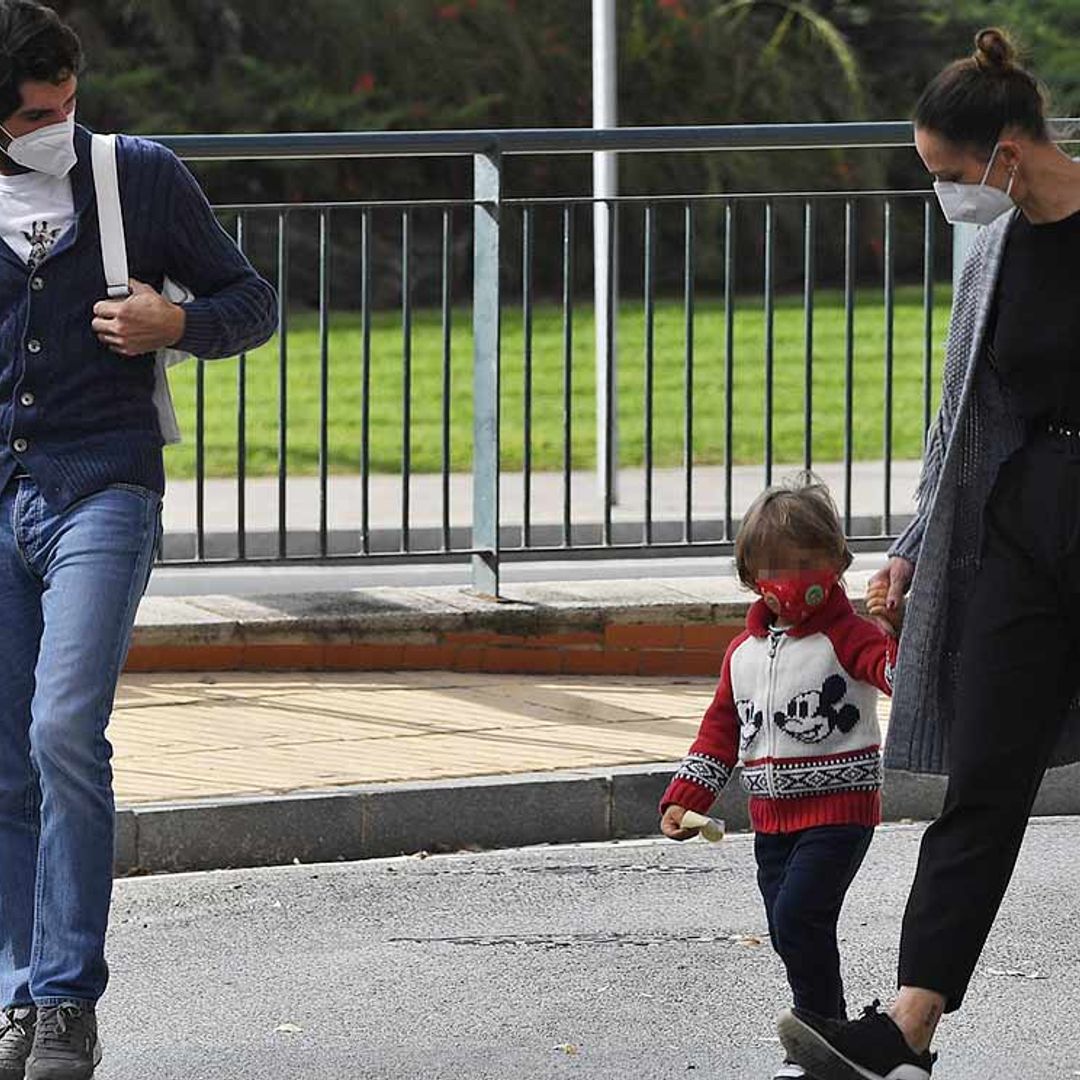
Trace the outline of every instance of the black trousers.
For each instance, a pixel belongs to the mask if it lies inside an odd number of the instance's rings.
[[[818,826],[790,834],[755,834],[755,848],[759,886],[765,905],[772,944],[784,963],[796,1006],[830,1018],[846,1018],[837,939],[837,924],[846,893],[863,860],[873,836],[873,828],[858,825]]]
[[[899,968],[899,985],[931,989],[946,996],[946,1012],[959,1008],[1011,877],[1037,791],[1078,681],[1080,590],[1080,440],[1037,434],[1003,467],[985,512],[984,549],[963,631],[959,683],[950,736],[950,774],[943,812],[924,834],[915,880],[904,916]]]

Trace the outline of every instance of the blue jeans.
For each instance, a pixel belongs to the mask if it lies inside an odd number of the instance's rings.
[[[0,1006],[53,1005],[67,1000],[97,1001],[109,978],[103,951],[111,897],[114,836],[111,747],[105,733],[136,613],[159,542],[161,497],[151,490],[129,485],[110,486],[59,513],[49,508],[30,478],[11,481],[0,495],[0,615],[3,632],[0,667]]]
[[[789,834],[755,834],[755,848],[759,887],[765,904],[772,945],[785,964],[795,1006],[829,1018],[847,1019],[837,941],[837,924],[846,893],[863,861],[875,830],[859,825],[817,826]]]

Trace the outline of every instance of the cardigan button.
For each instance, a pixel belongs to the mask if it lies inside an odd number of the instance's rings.
[[[28,340],[26,348],[30,353],[35,354],[39,353],[42,347],[41,343],[36,337]]]
[[[30,282],[30,286],[33,291],[40,291],[45,287],[45,282],[43,278],[39,276],[34,276]]]
[[[20,399],[20,403],[25,407],[29,407],[33,405],[35,401],[35,397],[32,392],[26,391],[21,394]]]
[[[25,453],[27,450],[29,445],[26,439],[22,438],[16,438],[11,446],[16,453]]]

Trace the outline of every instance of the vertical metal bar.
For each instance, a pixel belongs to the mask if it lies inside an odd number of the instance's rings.
[[[695,228],[693,203],[686,202],[684,217],[684,337],[685,341],[684,370],[684,511],[683,535],[684,542],[690,543],[693,539],[694,424],[694,343],[695,299]]]
[[[451,549],[451,537],[450,477],[452,448],[451,443],[452,344],[452,247],[453,231],[452,210],[448,208],[443,210],[442,251],[442,429],[441,479],[442,487],[442,547],[445,552]]]
[[[195,453],[196,489],[195,493],[196,507],[196,559],[201,562],[206,558],[205,537],[205,362],[201,359],[196,360],[196,442]]]
[[[775,335],[775,241],[774,233],[775,209],[772,200],[767,200],[765,206],[764,237],[765,252],[764,257],[765,370],[764,461],[766,487],[772,483],[773,467],[773,434]]]
[[[237,382],[237,557],[241,560],[246,559],[246,481],[247,449],[246,431],[247,423],[247,352],[241,352],[238,357],[236,374]],[[240,211],[236,224],[236,242],[238,247],[242,252],[245,242],[245,215]]]
[[[532,208],[524,207],[522,219],[522,261],[523,327],[523,471],[522,546],[528,548],[531,544],[532,462],[531,456],[532,444],[533,341],[533,237],[534,225]]]
[[[924,255],[923,278],[924,326],[924,344],[922,388],[923,394],[922,446],[925,451],[931,420],[932,392],[934,281],[934,259],[935,237],[934,230],[935,208],[931,199],[925,199],[924,204]]]
[[[371,353],[372,303],[372,219],[370,210],[366,209],[362,212],[361,225],[361,387],[361,552],[367,555],[370,551],[370,477]]]
[[[733,204],[729,201],[725,205],[724,284],[725,334],[725,366],[724,385],[725,417],[724,482],[725,500],[724,539],[729,542],[734,538],[733,515],[733,432],[734,410],[733,404],[734,382],[734,352],[735,258],[735,225]]]
[[[891,534],[892,514],[892,488],[894,361],[895,288],[894,273],[894,218],[892,201],[886,198],[884,206],[884,313],[885,320],[884,391],[884,425],[883,440],[884,462],[883,492],[884,500],[882,530],[885,535]]]
[[[603,416],[605,436],[602,447],[603,459],[602,465],[603,479],[603,527],[602,544],[610,547],[613,541],[612,522],[612,510],[615,494],[614,462],[615,458],[615,401],[618,397],[615,382],[615,337],[616,315],[615,292],[616,237],[618,230],[618,205],[609,201],[595,204],[597,212],[606,213],[610,226],[607,231],[607,255],[606,266],[607,284],[603,316],[606,328],[604,355],[603,359],[605,376],[604,383],[607,389],[603,396]]]
[[[844,262],[845,354],[844,429],[844,485],[843,510],[845,533],[850,536],[852,528],[852,482],[854,359],[855,347],[854,336],[856,252],[856,223],[854,202],[849,198],[845,203],[845,251]]]
[[[572,528],[572,425],[573,421],[572,400],[574,275],[574,206],[570,204],[563,207],[563,401],[563,506],[562,545],[567,548],[573,545]]]
[[[319,417],[319,555],[325,557],[328,551],[328,488],[329,448],[328,444],[329,380],[330,238],[329,211],[324,209],[319,212],[319,350],[320,354],[319,387],[320,410]]]
[[[474,154],[474,260],[473,264],[474,382],[473,524],[472,588],[479,594],[497,597],[499,590],[499,478],[500,442],[499,419],[500,397],[500,242],[501,154]]]
[[[644,423],[643,441],[644,463],[644,542],[647,546],[652,544],[653,488],[653,408],[655,309],[655,243],[656,219],[655,206],[651,203],[646,203],[644,213]]]
[[[814,204],[808,199],[804,207],[804,331],[805,351],[804,374],[804,469],[808,472],[813,468],[813,386],[814,330],[815,246]]]
[[[596,486],[607,507],[606,518],[610,520],[610,506],[619,499],[619,421],[617,376],[618,359],[617,320],[602,319],[601,312],[619,309],[619,257],[617,197],[619,193],[619,154],[607,151],[593,152],[593,261],[594,361],[596,385],[595,410],[596,446]],[[615,128],[618,122],[617,63],[617,0],[591,0],[592,18],[592,85],[593,127],[598,128]]]
[[[401,305],[402,327],[402,465],[401,488],[401,537],[400,550],[407,553],[410,549],[411,491],[412,330],[412,316],[411,269],[410,260],[412,213],[411,209],[405,209],[401,216]]]
[[[277,505],[278,513],[277,536],[278,559],[285,559],[287,552],[287,495],[288,443],[287,430],[288,408],[288,335],[289,285],[289,219],[287,211],[280,211],[278,220],[277,280],[278,290],[278,433],[277,460]]]

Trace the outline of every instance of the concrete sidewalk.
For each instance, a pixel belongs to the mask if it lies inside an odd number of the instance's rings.
[[[330,553],[358,551],[363,491],[360,475],[331,475],[326,486],[326,520]],[[237,479],[209,478],[203,484],[207,558],[235,558],[239,492]],[[317,476],[289,476],[284,500],[290,555],[316,554],[321,511],[320,486]],[[251,477],[244,483],[247,557],[276,555],[279,502],[277,477]],[[442,547],[443,493],[441,474],[415,473],[409,483],[409,533],[412,550],[438,550]],[[403,482],[401,475],[371,474],[368,509],[372,551],[402,550]],[[194,558],[198,489],[194,480],[169,480],[163,508],[165,559]],[[886,463],[878,459],[851,463],[851,509],[855,533],[874,534],[884,527]],[[537,472],[531,475],[530,512],[533,545],[561,545],[565,480],[560,472]],[[727,510],[725,469],[721,466],[696,466],[693,471],[692,509],[697,540],[720,538]],[[686,475],[682,468],[656,468],[653,473],[652,508],[655,540],[669,542],[681,539],[686,496]],[[618,470],[618,501],[611,511],[616,542],[631,543],[640,539],[645,505],[645,472],[639,467]],[[575,543],[598,543],[602,508],[595,471],[574,470],[570,479],[571,515]],[[459,472],[449,475],[447,513],[454,547],[468,547],[473,508],[472,474]],[[891,463],[891,529],[901,529],[915,509],[914,495],[922,462],[897,459]],[[519,545],[525,493],[523,474],[519,471],[500,474],[500,516],[504,546]],[[739,465],[732,468],[731,514],[737,521],[766,484],[763,465]],[[840,509],[844,509],[846,484],[844,463],[822,462],[814,470],[830,487]],[[799,470],[796,464],[785,463],[774,466],[773,481],[779,481]]]
[[[124,874],[365,858],[405,853],[626,838],[656,833],[656,804],[676,762],[690,745],[715,686],[714,678],[591,677],[416,672],[395,674],[313,673],[129,675],[123,679],[112,724],[118,804],[117,872]],[[888,773],[884,809],[887,820],[929,819],[938,812],[943,792],[942,779]],[[1036,813],[1080,813],[1080,771],[1062,770],[1049,776]],[[734,780],[714,811],[734,830],[747,828],[745,797]],[[880,714],[884,729],[888,704],[883,700]]]
[[[664,762],[680,758],[691,742],[716,685],[710,678],[586,678],[429,672],[406,673],[221,673],[213,675],[130,675],[123,678],[110,730],[115,746],[116,794],[122,804],[245,796],[273,796],[364,784],[425,781]]]

